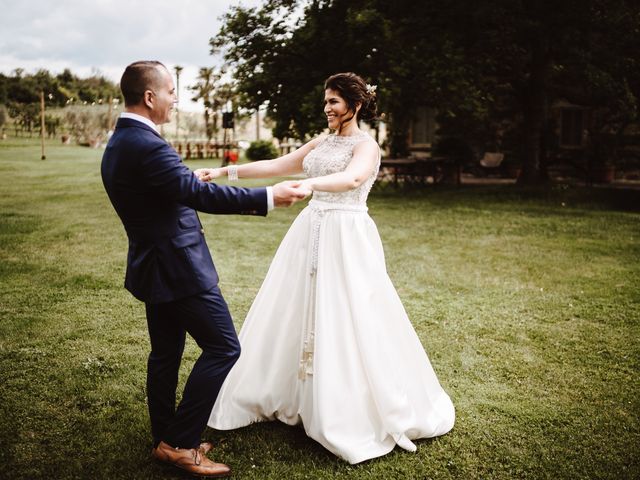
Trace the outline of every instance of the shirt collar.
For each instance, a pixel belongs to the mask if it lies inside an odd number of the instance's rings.
[[[145,124],[150,127],[159,134],[158,126],[154,122],[147,118],[138,114],[133,113],[129,112],[121,112],[120,118],[126,118],[138,121]]]

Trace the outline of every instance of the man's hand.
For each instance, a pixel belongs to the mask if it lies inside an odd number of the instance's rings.
[[[226,168],[202,168],[200,169],[196,169],[193,173],[197,176],[200,181],[207,182],[213,179],[218,178],[226,174]]]
[[[290,206],[296,202],[305,198],[312,193],[309,189],[301,186],[302,182],[300,181],[284,181],[273,186],[273,193],[274,205],[277,207],[286,207]]]

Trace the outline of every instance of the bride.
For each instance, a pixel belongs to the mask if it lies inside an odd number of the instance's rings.
[[[228,180],[306,174],[302,187],[314,191],[308,206],[296,218],[279,247],[239,334],[242,354],[223,385],[212,412],[208,425],[219,430],[235,429],[255,422],[276,419],[290,425],[302,423],[308,436],[351,464],[387,454],[397,445],[409,451],[417,450],[412,440],[445,434],[453,427],[455,415],[451,400],[441,386],[387,274],[382,244],[376,227],[367,212],[366,199],[377,175],[380,161],[379,147],[373,138],[359,129],[357,120],[374,118],[376,111],[375,89],[353,73],[339,73],[325,81],[324,112],[333,134],[317,137],[295,151],[277,159],[215,169],[199,169],[194,173],[206,181],[227,174]]]

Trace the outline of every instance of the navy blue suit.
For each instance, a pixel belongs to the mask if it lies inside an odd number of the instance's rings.
[[[218,214],[267,215],[267,196],[265,188],[247,189],[200,182],[182,162],[176,151],[152,128],[134,119],[120,118],[103,156],[101,170],[104,187],[125,228],[129,241],[125,287],[137,298],[145,302],[151,344],[147,380],[149,407],[154,444],[164,441],[175,448],[196,448],[222,383],[240,354],[240,347],[227,306],[218,287],[218,278],[196,210]],[[188,379],[180,406],[175,409],[175,394],[186,331],[203,350]]]

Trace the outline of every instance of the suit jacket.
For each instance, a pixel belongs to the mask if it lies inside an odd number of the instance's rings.
[[[267,215],[267,199],[266,188],[245,189],[200,182],[182,162],[178,154],[155,130],[143,123],[132,119],[120,118],[106,148],[102,160],[101,171],[104,187],[125,228],[129,241],[125,286],[136,298],[148,303],[159,303],[172,301],[210,289],[218,283],[218,278],[196,210],[210,213]]]

